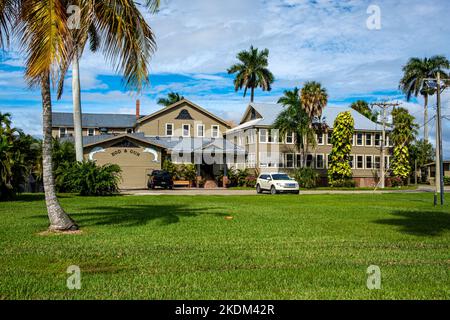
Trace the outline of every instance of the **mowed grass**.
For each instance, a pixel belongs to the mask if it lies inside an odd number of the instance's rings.
[[[47,226],[46,209],[41,195],[24,195],[17,202],[0,203],[0,299],[450,299],[450,206],[446,205],[443,209],[432,207],[432,194],[350,195],[253,196],[155,196],[81,197],[62,195],[61,202],[64,207],[81,226],[83,233],[78,235],[39,235]],[[382,290],[368,290],[366,270],[371,264],[381,267]],[[81,268],[82,290],[67,290],[67,267],[77,265]]]

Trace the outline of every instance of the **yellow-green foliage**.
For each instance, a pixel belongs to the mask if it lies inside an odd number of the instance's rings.
[[[395,177],[400,177],[403,179],[407,179],[409,176],[411,172],[411,166],[409,160],[409,151],[407,146],[406,145],[404,146],[396,146],[394,149],[394,161],[392,165],[392,171]]]
[[[332,136],[332,142],[333,146],[330,158],[330,162],[328,172],[328,177],[330,186],[339,186],[344,182],[352,178],[352,170],[349,162],[349,158],[352,147],[351,140],[354,133],[354,120],[350,112],[341,112],[335,120]]]

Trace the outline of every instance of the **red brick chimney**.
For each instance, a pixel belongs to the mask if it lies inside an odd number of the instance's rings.
[[[140,116],[140,102],[139,98],[136,102],[136,119],[139,120]]]

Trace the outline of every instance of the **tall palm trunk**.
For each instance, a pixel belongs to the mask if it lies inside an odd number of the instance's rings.
[[[255,102],[254,101],[255,93],[255,88],[253,87],[251,87],[251,103]]]
[[[428,94],[425,94],[424,97],[425,102],[424,105],[424,139],[427,143],[429,140],[429,135],[428,118]]]
[[[49,229],[62,231],[67,230],[76,230],[79,228],[75,223],[64,211],[60,205],[56,195],[54,178],[53,173],[52,146],[52,110],[49,74],[43,76],[41,82],[41,88],[43,111],[43,148],[42,152],[43,164],[43,180],[47,210],[50,223]]]
[[[79,58],[78,54],[75,54],[72,63],[72,83],[73,105],[74,128],[75,142],[76,159],[79,163],[83,161],[83,148],[82,125],[81,98],[79,63]]]

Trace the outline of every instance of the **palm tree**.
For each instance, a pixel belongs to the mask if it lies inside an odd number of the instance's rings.
[[[127,56],[134,59],[135,67],[128,67],[128,74],[133,73],[143,78],[135,82],[139,89],[142,84],[147,81],[146,76],[148,72],[147,68],[149,56],[153,53],[155,46],[155,41],[154,36],[151,30],[145,22],[136,5],[133,1],[123,1],[120,3],[125,9],[119,10],[113,7],[109,9],[102,1],[90,0],[65,0],[65,6],[76,5],[81,9],[79,28],[74,28],[71,31],[74,52],[72,60],[72,85],[75,147],[77,161],[83,162],[82,125],[81,94],[79,61],[89,39],[91,51],[95,52],[102,47],[107,58],[114,59],[114,55],[123,55],[119,50],[127,50]],[[120,25],[117,27],[111,25],[108,21],[110,17],[114,20],[119,21],[122,17],[126,25],[123,29],[128,28],[133,40],[131,43],[126,43],[127,47],[119,49],[116,44],[109,43],[112,39],[110,32],[121,31]],[[145,4],[153,13],[159,8],[160,0],[147,0]],[[62,83],[60,83],[58,98],[62,96]],[[111,57],[112,50],[117,52]],[[112,27],[118,30],[108,30]]]
[[[234,82],[236,92],[244,88],[244,96],[245,98],[249,88],[251,91],[251,102],[254,102],[254,90],[259,87],[264,91],[271,91],[271,85],[274,81],[274,77],[268,68],[268,62],[269,50],[265,49],[261,51],[251,46],[249,51],[242,51],[238,53],[237,58],[240,62],[231,66],[228,70],[228,74],[236,74]]]
[[[423,81],[427,78],[436,78],[439,72],[442,79],[448,79],[449,75],[444,71],[450,69],[450,62],[446,57],[442,56],[432,56],[434,57],[421,59],[419,58],[411,58],[403,68],[403,78],[401,79],[399,88],[405,93],[409,102],[412,96],[418,97],[419,94],[424,97],[424,140],[429,141],[428,112],[428,104],[429,96],[433,95],[435,92],[434,88],[429,87],[426,81]]]
[[[312,123],[315,120],[320,120],[322,116],[322,113],[328,102],[328,95],[326,89],[322,87],[320,83],[313,81],[309,82],[306,82],[304,86],[301,91],[301,102],[303,107],[311,119]]]
[[[43,169],[43,179],[47,209],[50,222],[49,230],[74,230],[79,228],[76,224],[62,209],[56,195],[53,171],[52,148],[52,118],[51,81],[61,84],[68,67],[75,54],[79,53],[74,45],[73,38],[68,26],[65,0],[24,0],[20,1],[2,0],[0,4],[0,37],[7,40],[13,26],[19,36],[21,44],[27,55],[25,77],[31,86],[40,86],[42,98],[43,112],[43,145],[42,149]],[[148,82],[148,69],[149,49],[153,48],[152,33],[133,1],[129,0],[111,0],[107,1],[95,1],[96,11],[96,25],[101,34],[102,41],[101,45],[107,58],[116,65],[116,70],[123,72],[127,87],[140,88]],[[83,1],[79,4],[86,5],[95,2]],[[7,41],[2,41],[2,45]]]
[[[176,103],[184,99],[185,98],[178,93],[173,92],[169,92],[167,96],[167,98],[162,98],[158,99],[157,104],[166,107],[171,106],[171,105]]]
[[[374,122],[377,122],[378,117],[378,113],[372,110],[372,109],[366,101],[362,100],[358,100],[351,104],[351,109],[352,109],[358,112],[367,118]]]
[[[308,144],[315,144],[315,132],[311,125],[309,116],[302,107],[298,88],[294,88],[293,90],[286,90],[283,97],[278,100],[279,104],[283,105],[284,109],[278,116],[273,125],[273,129],[278,129],[281,136],[285,136],[289,133],[295,134],[294,135],[295,142],[298,150],[303,152],[303,160],[306,161],[306,155]]]

